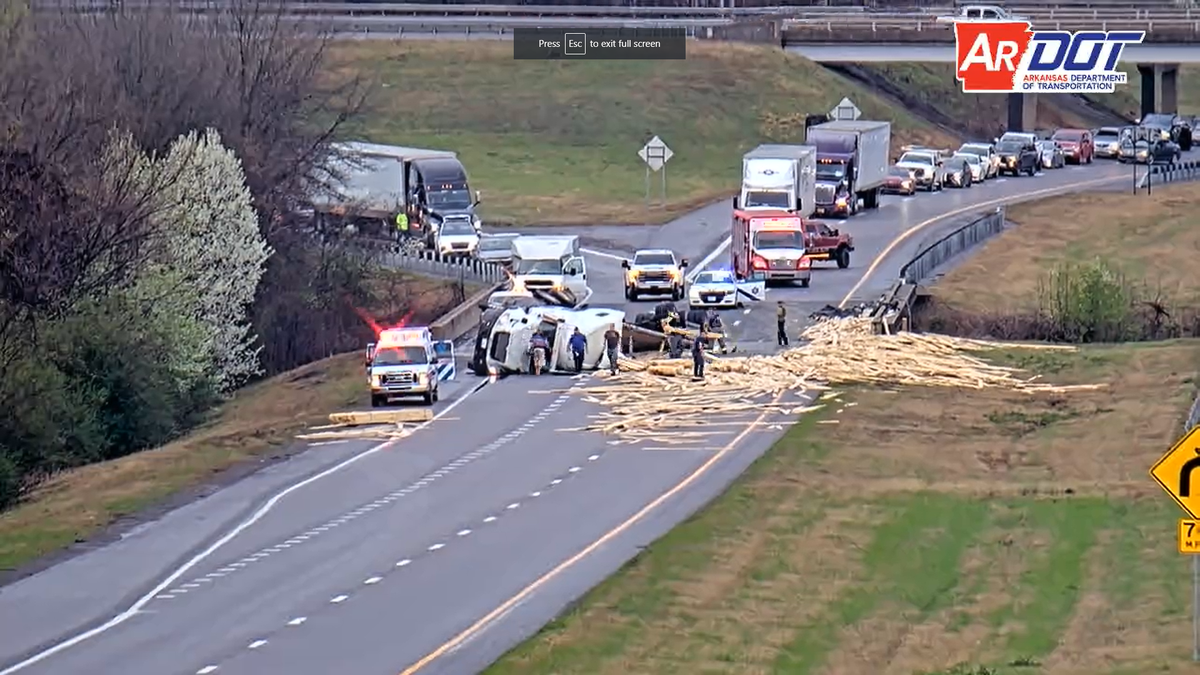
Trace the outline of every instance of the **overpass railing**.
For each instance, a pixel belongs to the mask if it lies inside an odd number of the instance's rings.
[[[880,20],[895,18],[911,20],[953,13],[955,8],[947,3],[888,3],[865,0],[809,0],[813,5],[717,7],[689,7],[565,5],[424,4],[357,1],[341,2],[286,2],[282,4],[285,13],[300,16],[388,16],[402,18],[493,18],[497,19],[520,18],[611,18],[651,20],[694,19],[730,19],[765,15],[798,19],[863,15]],[[1052,5],[1012,6],[1013,13],[1037,20],[1170,20],[1178,18],[1200,18],[1200,9],[1173,2],[1141,2],[1132,7],[1116,0],[1089,0],[1083,2],[1059,1]],[[235,3],[224,0],[197,1],[147,0],[32,0],[36,10],[107,11],[115,7],[133,9],[170,7],[185,12],[206,13],[234,7]]]
[[[882,18],[872,16],[796,20],[788,20],[784,27],[784,44],[811,42],[825,43],[852,42],[903,43],[909,42],[952,44],[955,39],[951,24],[937,22],[934,18],[894,17]],[[1183,16],[1160,19],[1089,19],[1085,18],[1047,20],[1030,17],[1035,29],[1076,31],[1085,30],[1125,30],[1146,31],[1146,43],[1194,43],[1200,35],[1200,13],[1190,18]]]

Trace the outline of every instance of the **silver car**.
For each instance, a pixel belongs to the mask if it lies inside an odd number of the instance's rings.
[[[1042,168],[1049,169],[1063,168],[1066,164],[1066,158],[1062,147],[1057,141],[1051,140],[1040,140],[1038,144],[1041,151],[1041,164]]]
[[[512,241],[520,237],[519,233],[485,233],[480,234],[479,243],[476,252],[476,257],[484,261],[508,266],[512,261]]]

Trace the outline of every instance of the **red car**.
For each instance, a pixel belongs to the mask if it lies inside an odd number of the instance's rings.
[[[1052,136],[1052,140],[1057,141],[1062,148],[1066,163],[1071,164],[1089,164],[1093,161],[1095,150],[1093,138],[1090,130],[1074,129],[1060,129]]]

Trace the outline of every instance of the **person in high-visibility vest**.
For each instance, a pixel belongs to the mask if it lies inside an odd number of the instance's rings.
[[[399,239],[407,238],[409,231],[409,224],[407,215],[402,211],[395,216],[395,222],[397,234]]]

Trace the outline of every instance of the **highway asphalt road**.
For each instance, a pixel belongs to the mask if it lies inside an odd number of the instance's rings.
[[[395,673],[416,662],[428,673],[473,673],[533,631],[647,544],[715,495],[782,433],[782,426],[735,429],[723,445],[663,450],[615,444],[599,435],[562,430],[584,425],[595,407],[579,397],[589,378],[529,377],[502,380],[438,407],[440,418],[402,440],[380,445],[359,441],[317,448],[186,506],[110,545],[0,589],[0,616],[8,617],[0,647],[1,673],[119,673],[132,675],[174,673]],[[804,303],[836,303],[852,291],[865,295],[881,290],[925,233],[914,233],[907,244],[889,247],[892,238],[947,211],[973,208],[1030,190],[1071,189],[1128,173],[1129,169],[1102,164],[912,199],[889,199],[880,211],[846,221],[858,247],[849,270],[820,270],[811,289],[779,291]],[[680,253],[696,259],[721,238],[730,216],[725,202],[651,232],[629,229],[647,245],[675,245]],[[597,250],[589,256],[589,281],[598,291],[593,303],[623,305],[633,312],[652,303],[623,303],[617,252]],[[867,266],[887,250],[888,263]]]

